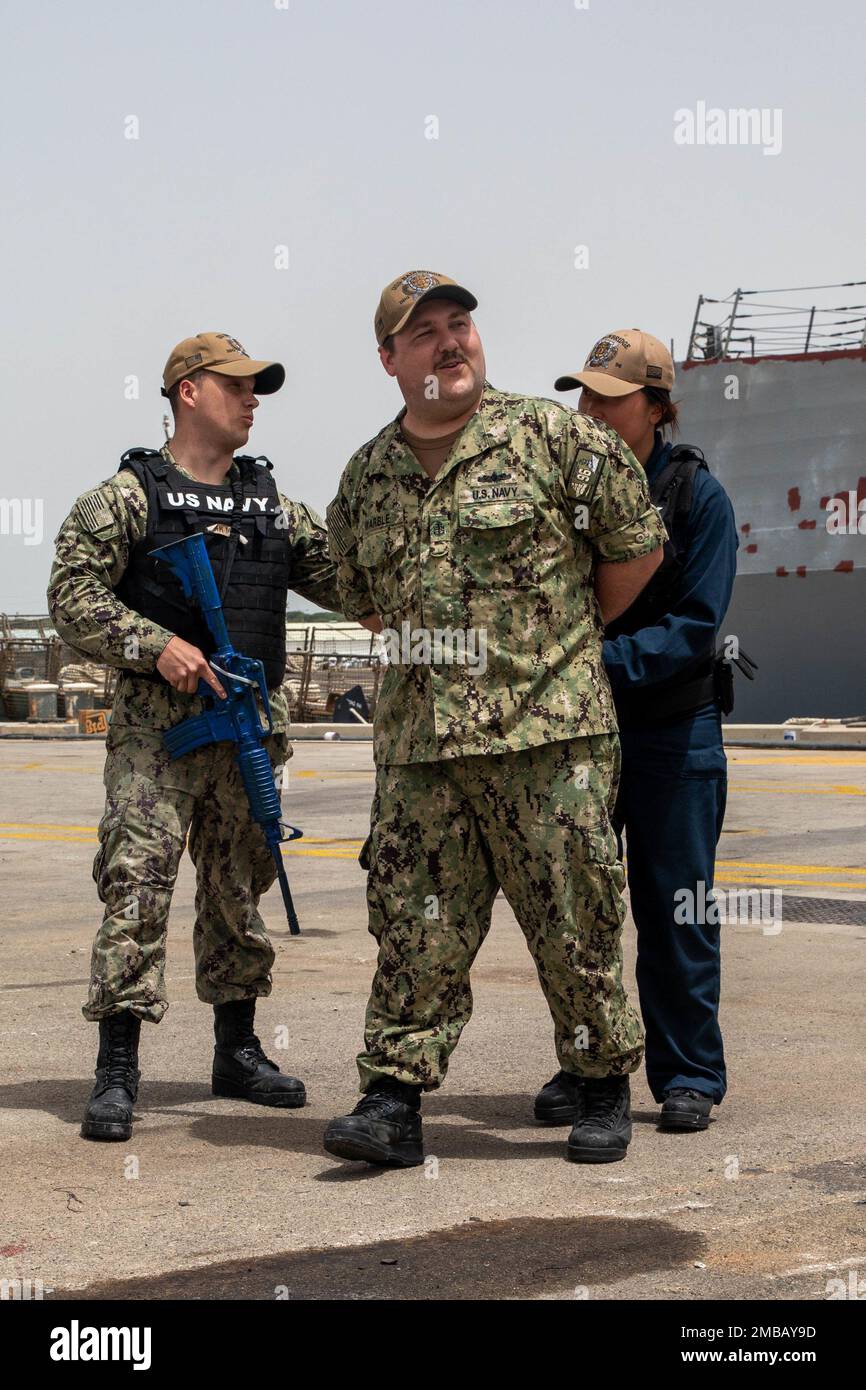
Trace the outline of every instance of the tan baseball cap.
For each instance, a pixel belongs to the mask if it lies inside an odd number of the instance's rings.
[[[280,389],[285,379],[285,369],[280,363],[252,360],[237,339],[225,333],[205,332],[186,339],[175,346],[170,354],[163,373],[162,395],[166,397],[171,387],[194,371],[205,369],[229,376],[251,376],[255,378],[254,390],[256,394],[271,394]]]
[[[565,391],[583,386],[602,396],[619,397],[631,394],[645,387],[656,387],[669,391],[673,389],[675,374],[671,354],[661,341],[649,334],[637,329],[613,331],[598,340],[589,354],[582,370],[556,379],[554,390]]]
[[[381,346],[386,338],[401,331],[416,307],[424,301],[437,298],[454,300],[472,312],[477,306],[477,300],[470,292],[448,277],[435,272],[424,270],[412,270],[398,277],[383,290],[374,319],[374,326],[377,342]]]

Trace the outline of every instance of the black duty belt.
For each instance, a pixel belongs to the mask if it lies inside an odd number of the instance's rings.
[[[654,691],[639,692],[637,688],[616,697],[616,714],[621,728],[625,729],[651,726],[682,718],[713,702],[720,701],[714,671],[662,694]]]
[[[723,715],[730,715],[734,706],[733,666],[737,666],[749,680],[753,680],[757,665],[740,647],[737,657],[726,657],[720,652],[716,654],[709,669],[704,669],[689,680],[680,681],[673,685],[656,689],[634,686],[621,692],[615,700],[618,721],[622,729],[646,728],[686,717],[714,702]]]

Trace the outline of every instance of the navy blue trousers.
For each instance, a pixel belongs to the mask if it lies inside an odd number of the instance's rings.
[[[718,710],[713,704],[682,720],[660,728],[621,732],[622,772],[613,820],[621,842],[624,835],[631,908],[637,931],[637,986],[646,1035],[646,1073],[654,1099],[661,1103],[668,1088],[687,1087],[705,1093],[719,1104],[726,1091],[726,1071],[718,1014],[720,987],[720,926],[702,923],[680,925],[675,919],[679,890],[689,889],[699,901],[701,880],[707,893],[713,884],[716,848],[723,824],[727,789],[727,769]]]

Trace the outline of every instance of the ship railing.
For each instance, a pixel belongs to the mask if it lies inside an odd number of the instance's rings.
[[[866,304],[841,304],[829,301],[839,298],[837,291],[866,287],[866,280],[829,285],[763,290],[738,289],[723,299],[699,295],[685,361],[707,361],[731,358],[820,354],[866,348]]]

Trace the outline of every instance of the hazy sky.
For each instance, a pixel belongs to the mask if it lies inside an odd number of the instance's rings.
[[[252,355],[282,359],[289,375],[282,393],[262,401],[249,449],[272,457],[282,490],[323,510],[351,453],[397,412],[401,398],[377,361],[371,319],[382,285],[410,267],[441,270],[473,289],[491,380],[501,387],[551,396],[554,377],[579,365],[596,337],[613,328],[640,326],[685,350],[697,294],[864,279],[863,88],[864,6],[851,0],[700,0],[488,0],[175,0],[8,3],[2,3],[3,265],[4,498],[43,502],[44,538],[0,534],[0,610],[43,612],[54,533],[78,493],[111,475],[125,447],[162,442],[160,377],[170,347],[184,335],[211,329],[236,335]],[[711,107],[781,111],[781,146],[677,144],[675,112]],[[288,270],[275,267],[276,247],[288,247]],[[125,399],[130,376],[140,380],[140,399]],[[588,268],[574,266],[577,246],[588,247]]]

